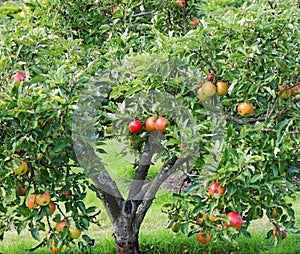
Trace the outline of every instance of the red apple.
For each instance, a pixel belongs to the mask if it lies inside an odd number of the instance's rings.
[[[55,203],[51,201],[49,204],[50,214],[51,216],[53,214],[56,208],[56,207]]]
[[[120,6],[120,4],[116,4],[113,9],[112,12],[112,14],[114,14]]]
[[[164,132],[165,131],[167,126],[169,123],[169,121],[164,117],[159,117],[155,123],[155,129],[160,132]]]
[[[70,226],[70,225],[68,221],[60,221],[56,223],[56,231],[61,232],[63,232],[65,227],[69,228]]]
[[[207,230],[206,232],[202,231],[197,233],[196,232],[196,237],[198,241],[199,242],[203,244],[207,244],[211,241],[212,237]]]
[[[141,131],[142,129],[142,123],[138,120],[136,119],[130,123],[129,124],[129,129],[131,133],[137,133]]]
[[[57,253],[61,251],[63,247],[63,246],[62,244],[58,246],[56,246],[55,241],[56,240],[52,239],[51,244],[49,248],[50,248],[50,252],[53,253]]]
[[[36,203],[42,206],[45,206],[49,205],[49,204],[51,200],[51,194],[50,196],[49,192],[46,191],[42,194],[40,194],[36,195]]]
[[[215,77],[215,73],[213,72],[209,73],[207,76],[207,80],[209,81],[213,81]]]
[[[229,220],[229,224],[224,225],[226,226],[227,229],[229,226],[233,226],[238,230],[242,227],[243,221],[242,216],[239,214],[235,212],[230,212],[225,216],[227,216]]]
[[[199,20],[198,19],[194,17],[194,18],[191,19],[189,23],[192,25],[197,26],[199,25]]]
[[[18,186],[18,191],[20,196],[25,196],[28,190],[28,189],[22,186]]]
[[[155,125],[155,121],[156,123],[157,118],[156,116],[152,116],[148,118],[147,119],[145,123],[146,129],[149,131],[154,131],[156,130]]]
[[[72,196],[72,191],[70,190],[66,190],[68,191],[64,191],[62,194],[66,197],[66,199],[70,198],[71,194]]]
[[[184,8],[186,5],[186,0],[177,0],[177,3],[174,5],[179,8]]]
[[[220,186],[220,182],[214,182],[216,183],[212,183],[209,187],[208,190],[208,194],[211,195],[218,195],[218,197],[219,197],[223,196],[226,190],[226,188],[225,187],[221,188]]]
[[[274,227],[273,229],[272,236],[275,237],[276,237],[283,240],[284,239],[286,238],[287,234],[285,230],[281,227]]]
[[[107,32],[108,38],[108,39],[112,39],[111,38],[113,34],[113,32],[111,30]]]
[[[26,202],[26,206],[31,210],[37,207],[38,205],[36,202],[36,194],[30,194],[27,199]]]

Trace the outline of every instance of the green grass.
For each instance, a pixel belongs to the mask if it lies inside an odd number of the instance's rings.
[[[167,215],[161,212],[162,205],[168,202],[172,196],[167,190],[160,190],[158,194],[146,216],[141,228],[140,237],[140,246],[144,253],[149,254],[170,253],[168,254],[191,253],[216,253],[220,254],[233,252],[235,254],[287,254],[300,253],[300,235],[293,234],[288,231],[288,236],[285,240],[280,242],[275,248],[273,245],[273,239],[265,240],[266,232],[273,227],[265,218],[253,221],[249,229],[252,235],[251,241],[243,236],[238,237],[238,244],[234,246],[228,242],[213,242],[207,245],[202,245],[193,237],[187,237],[182,234],[176,234],[166,228],[167,222]],[[85,202],[89,205],[97,205],[102,211],[99,216],[99,220],[101,224],[100,228],[94,225],[91,226],[87,234],[96,239],[96,245],[92,253],[103,254],[115,253],[115,247],[114,240],[112,236],[112,227],[108,217],[102,204],[95,196],[93,192],[89,192]],[[24,231],[19,237],[13,229],[5,234],[4,241],[0,242],[0,253],[7,254],[22,254],[29,253],[27,250],[39,243],[31,237],[29,231]],[[131,160],[117,156],[113,157],[104,154],[103,159],[113,169],[120,179],[128,179],[129,176],[127,171],[130,167]],[[294,207],[298,221],[300,217],[300,197],[294,202]],[[61,253],[79,253],[79,249],[67,249],[65,247]],[[45,247],[34,252],[40,254],[49,253],[48,249]],[[107,148],[110,154],[114,153],[116,148],[110,143]],[[122,193],[126,193],[126,185],[121,184]],[[153,171],[154,173],[160,165],[155,165]]]
[[[236,254],[249,254],[253,253],[266,254],[287,254],[300,253],[300,236],[289,232],[287,238],[274,247],[272,239],[265,240],[266,232],[273,227],[265,218],[254,221],[250,227],[250,231],[252,234],[252,241],[242,236],[239,237],[237,246],[234,246],[229,243],[223,242],[212,243],[208,245],[202,245],[198,243],[194,237],[187,237],[181,234],[175,234],[166,228],[167,216],[161,212],[161,207],[170,197],[169,192],[161,191],[149,211],[141,228],[140,239],[141,250],[145,253],[150,254],[168,253],[173,254],[178,253],[230,253],[231,250]],[[99,218],[101,222],[101,228],[94,226],[91,227],[88,234],[96,239],[97,244],[94,249],[93,253],[101,254],[106,253],[115,253],[115,249],[114,240],[112,236],[112,228],[108,218],[100,202],[102,212]],[[4,254],[19,253],[29,253],[27,250],[38,243],[33,240],[28,232],[23,232],[21,236],[17,236],[16,232],[10,231],[5,236],[5,238],[0,247],[0,252]],[[300,204],[299,199],[295,205],[297,212],[297,218],[300,218]],[[77,249],[72,250],[68,249],[64,249],[63,253],[80,253]],[[34,253],[40,254],[49,253],[46,248],[42,248]],[[94,198],[91,193],[89,198],[95,204],[99,202]]]

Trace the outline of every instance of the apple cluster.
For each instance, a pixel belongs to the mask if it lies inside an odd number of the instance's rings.
[[[206,101],[216,94],[219,96],[223,96],[227,94],[228,92],[229,86],[227,82],[223,81],[216,81],[215,73],[213,72],[212,72],[207,75],[207,80],[205,83],[201,84],[197,91],[198,97],[201,101]],[[247,101],[246,101],[239,103],[237,107],[238,114],[242,116],[248,116],[252,114],[254,110],[253,104]]]
[[[200,211],[196,217],[196,221],[194,223],[200,227],[202,227],[206,222],[211,223],[216,223],[215,230],[216,232],[233,227],[237,230],[241,229],[243,224],[243,220],[242,216],[238,213],[234,211],[230,211],[225,215],[221,215],[220,212],[209,214],[204,211]],[[212,198],[219,198],[226,194],[226,187],[221,187],[220,182],[215,182],[210,184],[208,188],[208,196]],[[211,241],[213,237],[207,229],[201,228],[199,232],[196,231],[196,237],[197,241],[203,244],[207,244]],[[180,219],[175,219],[172,224],[171,230],[176,233],[180,231],[180,225],[184,220],[185,214],[182,210],[177,216]],[[220,203],[218,206],[218,210],[222,210],[222,206]]]
[[[33,194],[28,195],[26,202],[26,205],[29,210],[32,210],[39,207],[39,206],[44,207],[48,207],[48,211],[46,210],[47,214],[51,216],[55,211],[56,207],[56,204],[50,199],[52,198],[49,192],[45,191],[43,193],[39,194],[31,193]],[[81,230],[74,225],[72,223],[72,226],[68,220],[63,220],[56,223],[55,228],[56,232],[64,232],[64,229],[67,228],[69,236],[72,239],[77,239],[79,238],[81,234]],[[50,252],[54,253],[55,252],[60,252],[63,247],[63,245],[56,246],[55,241],[56,240],[52,239],[50,247]],[[67,199],[72,195],[71,189],[66,191],[61,194]]]
[[[169,123],[169,122],[166,118],[161,116],[157,118],[157,116],[150,116],[150,117],[146,119],[145,124],[146,129],[150,132],[156,131],[161,132],[165,132],[166,128]],[[136,119],[129,123],[129,131],[134,134],[139,133],[141,130],[142,132],[143,125],[141,121],[137,119]]]
[[[223,230],[224,226],[227,230],[230,227],[234,227],[237,229],[235,230],[240,230],[242,226],[243,222],[242,216],[238,213],[233,211],[226,213],[226,215],[228,222],[229,223],[227,223],[219,224],[215,227],[215,230],[218,231]],[[220,182],[213,182],[208,188],[208,195],[214,198],[219,198],[225,194],[226,190],[226,188],[221,186]],[[200,225],[204,223],[204,221],[209,221],[213,222],[218,220],[221,216],[213,215],[208,216],[205,211],[201,211],[198,217],[197,218],[196,225]],[[196,237],[199,242],[203,244],[207,244],[211,241],[212,237],[208,231],[201,231],[197,233],[196,232]]]
[[[202,84],[200,84],[200,86],[197,91],[198,97],[200,100],[205,101],[209,99],[214,95],[216,94],[219,96],[223,96],[227,94],[229,86],[227,82],[223,81],[216,81],[215,73],[213,72],[212,72],[207,75],[207,81]]]
[[[26,206],[27,206],[29,210],[31,210],[38,207],[39,206],[45,207],[48,206],[50,211],[50,215],[52,215],[54,212],[56,207],[54,202],[51,201],[51,196],[49,192],[45,191],[44,193],[38,194],[33,193],[28,196],[26,202]],[[27,190],[26,191],[27,193]]]

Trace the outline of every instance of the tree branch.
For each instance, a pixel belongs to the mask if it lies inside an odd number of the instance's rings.
[[[128,200],[132,200],[140,191],[148,174],[148,170],[149,170],[151,164],[151,160],[154,154],[154,150],[149,142],[149,138],[146,144],[145,143],[145,148],[143,153],[139,161],[139,164],[136,171],[128,196]]]
[[[95,185],[98,189],[97,196],[103,203],[109,216],[111,220],[111,221],[115,221],[120,215],[124,201],[124,200],[115,182],[110,176],[108,172],[102,171],[101,172],[92,176],[90,176]]]
[[[143,196],[143,200],[141,203],[136,215],[136,222],[138,226],[143,220],[145,215],[153,200],[154,199],[157,192],[162,183],[180,167],[192,157],[181,158],[177,158],[178,157],[174,156],[163,165],[160,169],[153,181],[148,184],[145,193]]]

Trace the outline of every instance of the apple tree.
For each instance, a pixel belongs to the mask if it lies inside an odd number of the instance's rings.
[[[100,1],[59,1],[29,1],[19,5],[5,4],[0,11],[0,19],[6,24],[0,34],[1,75],[0,100],[1,149],[0,160],[0,201],[0,238],[12,227],[19,233],[27,227],[39,244],[32,249],[47,245],[52,252],[59,252],[65,244],[70,248],[76,243],[83,250],[94,245],[94,241],[85,232],[91,223],[97,223],[98,208],[85,203],[87,188],[91,189],[104,205],[112,222],[117,253],[141,253],[138,240],[140,226],[162,183],[179,169],[186,176],[187,186],[173,196],[174,200],[163,207],[170,217],[169,227],[190,236],[196,235],[199,242],[205,244],[211,241],[230,240],[242,233],[247,237],[251,237],[247,229],[251,221],[266,215],[274,225],[275,231],[271,227],[267,234],[283,238],[284,232],[280,229],[295,231],[295,215],[289,197],[293,197],[298,185],[299,169],[299,64],[299,7],[295,1],[268,1],[262,4],[258,1],[221,1],[221,6],[194,1]],[[133,179],[119,179],[102,160],[108,142],[115,144],[116,152],[113,156],[120,156],[131,163],[134,173]],[[127,187],[127,193],[123,193],[119,186],[120,182]],[[156,169],[154,177],[149,179],[148,173]],[[146,123],[152,117],[152,125]]]

